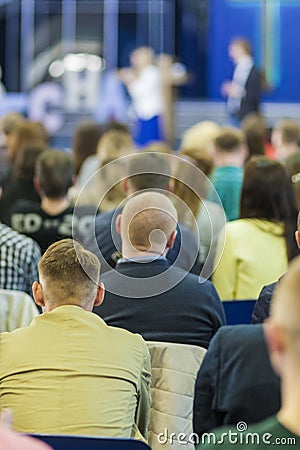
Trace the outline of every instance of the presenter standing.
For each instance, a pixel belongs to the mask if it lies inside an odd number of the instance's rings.
[[[164,112],[163,86],[162,77],[159,68],[153,63],[154,57],[152,49],[148,47],[141,47],[134,50],[130,56],[131,67],[122,69],[118,73],[121,80],[126,86],[132,100],[132,104],[136,119],[133,134],[133,138],[137,146],[141,147],[145,146],[152,141],[160,141],[165,139],[162,116]]]
[[[247,40],[240,38],[236,38],[231,41],[228,50],[229,56],[232,60],[235,66],[232,79],[223,83],[221,89],[222,95],[227,98],[227,110],[233,124],[238,126],[241,120],[249,113],[258,112],[261,92],[261,75],[258,69],[255,67],[253,58],[251,54],[250,44]]]

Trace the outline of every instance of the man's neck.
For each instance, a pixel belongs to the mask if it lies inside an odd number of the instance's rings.
[[[244,163],[244,156],[240,153],[242,152],[236,151],[238,152],[226,153],[216,153],[215,158],[215,167],[233,166],[234,167],[243,167]]]
[[[59,214],[64,211],[70,206],[70,202],[67,196],[66,196],[59,199],[53,199],[46,197],[43,198],[41,202],[41,207],[47,214],[51,215],[55,215]]]
[[[153,260],[156,259],[161,256],[165,256],[168,250],[168,247],[164,252],[154,251],[146,251],[142,250],[138,251],[134,251],[130,248],[129,248],[125,245],[123,245],[122,252],[123,258],[129,260],[133,259],[133,260],[141,258],[141,259],[145,259],[149,258],[149,260]]]

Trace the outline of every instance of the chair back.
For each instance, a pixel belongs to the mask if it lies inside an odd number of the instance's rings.
[[[148,341],[147,343],[151,356],[152,377],[151,392],[152,401],[148,437],[149,444],[152,450],[175,450],[179,449],[194,450],[194,444],[188,440],[193,433],[192,422],[195,379],[207,349],[198,346],[161,342],[152,342]],[[181,444],[180,440],[187,440]]]
[[[0,332],[10,332],[16,329],[16,328],[25,327],[29,325],[33,319],[35,317],[39,315],[39,311],[35,305],[33,300],[29,295],[24,292],[13,290],[0,289]]]
[[[227,325],[246,324],[251,324],[252,315],[254,308],[256,300],[232,300],[230,301],[223,301],[223,304],[227,321]]]
[[[52,447],[53,450],[151,450],[149,446],[143,442],[133,439],[108,438],[96,437],[74,436],[52,435],[32,435],[31,436],[48,444]]]

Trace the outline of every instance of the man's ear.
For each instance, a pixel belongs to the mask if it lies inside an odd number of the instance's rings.
[[[94,306],[100,306],[104,299],[105,289],[103,282],[102,284],[101,282],[97,289],[97,293],[94,302]]]
[[[174,180],[173,178],[170,178],[168,185],[168,192],[173,193],[174,193],[174,183],[175,185]]]
[[[122,217],[121,219],[121,215],[120,213],[117,217],[116,222],[116,229],[119,235],[120,233],[121,235],[121,223]]]
[[[263,325],[263,329],[266,342],[271,363],[275,372],[280,376],[283,362],[282,359],[284,355],[284,351],[285,347],[284,338],[281,327],[277,324],[272,321],[273,320],[269,318],[264,321]]]
[[[122,181],[122,187],[125,193],[128,194],[128,188],[129,190],[128,183],[128,179],[126,178],[125,177]]]
[[[300,249],[300,234],[298,230],[295,232],[295,237],[298,248]]]
[[[32,286],[32,290],[35,303],[39,306],[42,307],[46,306],[45,305],[43,293],[43,289],[41,285],[41,284],[36,281],[35,281]]]
[[[40,195],[41,195],[41,189],[39,180],[37,176],[34,176],[33,181],[34,188],[36,192]]]
[[[169,249],[173,248],[174,244],[177,234],[177,230],[174,230],[171,235],[167,242],[167,248]]]

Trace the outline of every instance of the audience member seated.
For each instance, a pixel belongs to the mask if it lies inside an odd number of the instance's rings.
[[[278,282],[275,282],[268,285],[264,286],[259,295],[259,297],[255,304],[254,310],[252,316],[252,324],[263,323],[266,318],[269,317],[269,312],[271,301],[273,294]],[[298,215],[298,228],[295,233],[295,237],[298,249],[300,249],[300,212]]]
[[[1,117],[0,130],[1,128],[2,138],[3,144],[6,152],[10,146],[10,142],[14,133],[13,132],[17,127],[19,123],[25,120],[25,117],[20,114],[15,112],[11,112]],[[2,181],[2,187],[5,188],[7,183],[10,179],[11,173],[11,163],[6,154],[5,160],[1,162],[0,172]]]
[[[31,237],[39,244],[43,254],[49,245],[58,240],[63,238],[72,237],[72,233],[75,233],[77,238],[82,240],[83,236],[89,229],[94,220],[96,208],[92,207],[75,207],[71,206],[67,193],[73,181],[73,171],[70,157],[67,153],[57,150],[49,150],[42,153],[38,158],[36,162],[35,173],[35,187],[41,198],[41,204],[30,202],[18,202],[11,212],[11,224],[14,229]]]
[[[250,113],[245,116],[241,122],[241,128],[245,135],[246,143],[248,150],[248,156],[249,160],[252,156],[263,155],[275,157],[273,156],[274,150],[270,144],[267,139],[267,131],[264,117],[262,115],[255,113]]]
[[[133,196],[126,204],[121,215],[118,216],[116,226],[122,238],[122,252],[123,258],[119,260],[115,269],[102,275],[102,280],[107,288],[106,300],[101,306],[94,308],[95,312],[105,320],[107,324],[141,334],[145,340],[173,342],[178,343],[196,345],[206,348],[218,328],[226,322],[223,308],[219,298],[212,284],[197,276],[170,265],[165,257],[168,249],[172,247],[176,237],[176,229],[177,215],[176,210],[171,201],[163,194],[149,191]]]
[[[44,131],[39,123],[24,119],[19,121],[15,122],[14,126],[11,128],[8,139],[6,139],[7,157],[8,162],[11,164],[11,169],[9,175],[8,182],[11,178],[11,175],[13,175],[15,169],[15,165],[24,148],[32,145],[36,146],[47,147],[48,143],[47,138]]]
[[[131,155],[126,158],[122,158],[123,170],[123,188],[128,197],[146,189],[157,190],[164,192],[169,191],[171,171],[170,163],[172,156],[160,153],[153,153],[144,151],[144,152]],[[103,213],[96,217],[95,224],[95,233],[87,233],[83,246],[97,255],[101,263],[103,273],[115,267],[117,261],[121,256],[121,237],[116,230],[116,218],[121,212],[125,202],[122,202],[119,207],[109,212]],[[198,255],[198,243],[192,231],[187,227],[182,224],[180,224],[173,248],[167,253],[167,258],[170,263],[175,264],[188,271],[193,269],[196,260]]]
[[[82,205],[94,205],[103,212],[112,210],[126,197],[120,181],[124,175],[124,161],[121,157],[131,154],[133,150],[133,143],[130,135],[127,131],[113,129],[104,133],[100,139],[97,148],[97,155],[88,157],[83,164],[75,189],[72,189],[72,195],[76,200],[77,204]]]
[[[299,253],[294,237],[294,232],[297,218],[297,214],[292,187],[284,167],[279,162],[263,157],[253,157],[246,164],[241,199],[241,210],[240,219],[227,224],[225,228],[225,243],[221,232],[217,250],[213,280],[216,288],[222,300],[245,299],[256,299],[263,286],[275,281],[286,272],[289,261]]]
[[[260,422],[247,427],[247,421],[242,433],[240,425],[232,429],[235,439],[230,439],[230,429],[223,428],[215,433],[215,442],[209,445],[200,445],[198,449],[212,450],[217,448],[224,449],[232,449],[236,448],[243,449],[249,448],[249,439],[251,449],[255,450],[269,448],[273,443],[283,447],[300,447],[299,381],[300,359],[299,353],[300,319],[299,297],[300,293],[299,283],[300,273],[300,258],[298,257],[291,265],[289,271],[279,284],[272,301],[270,318],[264,323],[263,328],[267,344],[270,360],[274,370],[280,376],[281,392],[281,407],[278,413]],[[251,383],[261,377],[261,368],[259,367],[253,375]],[[259,346],[258,344],[250,364],[256,363]],[[272,402],[272,394],[264,399]],[[247,364],[247,370],[245,374],[249,373],[251,365]],[[269,384],[266,379],[266,390]],[[258,402],[255,409],[259,410]],[[258,326],[250,326],[254,329]]]
[[[36,146],[29,146],[24,148],[22,152],[18,156],[16,161],[14,173],[12,174],[12,178],[6,189],[5,188],[0,201],[0,207],[2,212],[1,217],[2,222],[11,226],[10,215],[13,208],[18,201],[28,201],[38,203],[40,203],[40,198],[34,187],[34,182],[33,184],[35,162],[38,157],[45,149],[44,147]]]
[[[195,387],[193,426],[196,433],[200,436],[213,428],[224,425],[235,424],[242,421],[248,424],[262,420],[277,412],[280,407],[280,391],[279,380],[273,371],[269,359],[261,325],[254,326],[250,325],[235,325],[221,328],[216,334],[210,344],[197,376]]]
[[[74,170],[74,172],[77,178],[81,170],[82,166],[89,156],[96,157],[97,148],[98,142],[103,132],[101,126],[96,123],[92,121],[83,121],[78,124],[75,130],[73,137],[72,148],[72,155]],[[80,176],[76,181],[78,185],[83,186],[86,180],[82,183]]]
[[[33,434],[55,434],[146,438],[150,411],[150,356],[145,343],[141,337],[120,329],[107,326],[99,317],[91,312],[94,305],[99,306],[103,299],[104,287],[98,284],[100,272],[100,264],[95,256],[82,248],[80,244],[70,239],[66,239],[55,243],[47,249],[39,263],[39,282],[35,281],[33,285],[33,293],[35,301],[43,309],[43,313],[34,320],[29,327],[19,329],[11,333],[1,333],[0,338],[1,357],[0,362],[0,387],[1,409],[10,408],[13,413],[15,431]]]
[[[212,273],[217,243],[219,235],[226,222],[226,219],[222,205],[208,200],[206,198],[209,187],[208,177],[212,168],[212,158],[205,153],[201,153],[196,149],[181,149],[180,152],[182,159],[178,160],[173,175],[173,184],[172,191],[177,198],[175,196],[175,205],[177,210],[179,223],[183,223],[189,227],[194,231],[199,242],[199,265],[201,269],[201,275],[205,277],[210,277]]]
[[[37,265],[41,255],[38,244],[31,239],[15,231],[11,228],[0,222],[0,289],[9,289],[22,291],[31,294],[31,289],[32,283],[37,279]]]
[[[209,156],[213,156],[214,141],[216,137],[220,134],[222,127],[215,122],[206,120],[208,121],[202,121],[197,123],[191,127],[184,133],[181,145],[181,148],[194,148],[198,150],[200,154],[205,153]]]
[[[210,191],[209,200],[219,202],[215,195],[217,193],[221,201],[227,217],[229,221],[237,219],[239,215],[239,207],[241,190],[243,178],[243,166],[248,154],[248,151],[245,142],[245,137],[241,131],[227,126],[214,141],[215,150],[214,155],[215,168],[212,172],[211,177],[211,181],[214,186],[216,192]]]
[[[290,119],[286,119],[278,122],[273,129],[271,139],[272,139],[272,143],[275,148],[275,152],[277,159],[283,161],[290,156],[294,154],[299,152],[300,131],[300,127],[297,121]]]

